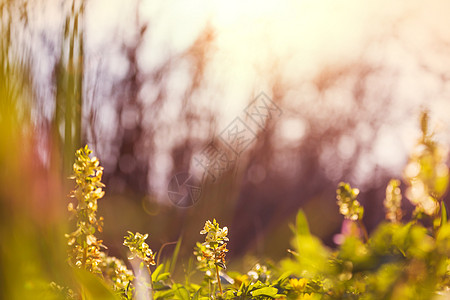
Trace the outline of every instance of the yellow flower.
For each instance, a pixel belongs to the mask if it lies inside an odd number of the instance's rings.
[[[135,234],[129,231],[128,232],[129,235],[125,237],[123,245],[127,246],[132,254],[129,258],[130,259],[137,257],[143,260],[148,265],[156,265],[155,259],[155,255],[148,245],[145,241],[149,234],[141,234],[138,232]]]
[[[76,151],[76,160],[73,166],[73,174],[72,179],[75,179],[76,185],[75,190],[72,191],[71,196],[77,200],[76,208],[73,203],[69,203],[68,208],[69,212],[73,213],[77,219],[77,229],[73,232],[65,236],[68,238],[68,245],[70,249],[70,260],[73,265],[85,268],[90,271],[96,273],[100,272],[98,265],[100,252],[100,247],[104,247],[101,240],[97,240],[94,234],[97,231],[102,231],[103,218],[97,218],[97,210],[98,208],[97,201],[104,196],[103,185],[101,182],[103,168],[99,164],[98,158],[93,157],[92,159],[88,156],[93,152],[86,146]]]
[[[304,292],[308,281],[306,278],[302,278],[298,279],[297,278],[293,278],[289,280],[289,282],[294,290],[298,292]]]
[[[229,240],[227,237],[228,231],[227,227],[220,228],[219,225],[214,218],[212,222],[208,220],[205,223],[203,230],[200,231],[200,234],[206,234],[205,241],[204,243],[200,245],[199,250],[201,251],[203,259],[207,260],[206,261],[206,266],[214,265],[219,266],[224,269],[226,268],[225,261],[226,252],[228,252],[226,246],[228,245],[224,242]]]
[[[449,182],[449,170],[446,165],[447,155],[447,149],[441,145],[437,144],[434,140],[432,132],[428,132],[428,115],[425,111],[422,116],[422,135],[411,156],[408,164],[404,171],[404,176],[407,186],[405,195],[416,208],[413,214],[417,216],[421,213],[433,216],[438,215],[440,206],[439,204],[447,189]]]
[[[346,218],[354,221],[361,220],[363,216],[364,210],[360,204],[356,199],[359,193],[359,190],[355,188],[351,188],[349,184],[341,182],[338,187],[337,191],[337,203],[339,207],[340,213]]]
[[[401,203],[402,197],[400,187],[400,181],[395,179],[391,179],[386,189],[386,197],[383,203],[385,208],[386,214],[386,218],[391,222],[400,222],[402,217]]]

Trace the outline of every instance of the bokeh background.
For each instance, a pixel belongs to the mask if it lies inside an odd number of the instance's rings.
[[[176,240],[182,239],[180,260],[189,258],[205,220],[215,218],[230,229],[229,258],[237,264],[244,257],[279,259],[286,254],[290,236],[288,225],[300,207],[306,212],[312,231],[331,247],[342,221],[335,203],[335,188],[341,180],[361,189],[360,201],[365,208],[364,221],[369,230],[385,218],[382,203],[387,182],[392,178],[401,178],[409,153],[419,135],[420,111],[429,110],[437,140],[447,146],[450,142],[450,2],[444,0],[422,1],[353,0],[249,1],[200,1],[38,0],[0,0],[1,34],[0,174],[3,278],[8,282],[8,264],[24,263],[21,275],[32,273],[55,277],[60,270],[52,267],[53,260],[64,261],[64,232],[71,231],[66,208],[72,183],[69,178],[76,148],[88,143],[104,167],[105,198],[99,202],[99,214],[105,217],[105,228],[101,235],[111,254],[126,258],[122,242],[127,230],[150,233],[149,244],[156,252],[165,244],[162,256],[171,256]],[[209,144],[225,150],[218,137],[237,116],[248,122],[256,132],[255,140],[237,156],[234,164],[214,179],[203,180],[201,196],[194,206],[185,209],[173,205],[168,196],[168,184],[175,174],[186,172],[201,177],[205,174],[195,162]],[[262,128],[256,126],[244,111],[262,91],[280,110],[265,120]],[[404,210],[412,210],[405,198]]]

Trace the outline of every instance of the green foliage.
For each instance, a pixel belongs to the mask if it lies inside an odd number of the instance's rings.
[[[60,53],[55,71],[56,89],[55,102],[56,106],[54,118],[53,122],[54,126],[55,135],[62,158],[63,175],[68,175],[70,172],[73,152],[81,145],[81,140],[82,130],[81,125],[82,121],[83,93],[84,57],[84,44],[85,38],[84,31],[85,1],[71,0],[73,1],[65,1],[67,11],[64,17],[64,25],[60,48]]]
[[[98,277],[92,274],[85,270],[75,270],[76,278],[80,284],[82,288],[82,297],[85,299],[119,299],[114,292],[110,290],[105,282]]]
[[[76,218],[76,230],[66,236],[68,240],[69,252],[69,262],[71,266],[82,269],[95,274],[103,278],[105,283],[112,287],[112,289],[121,294],[127,299],[130,297],[133,290],[131,283],[134,277],[132,272],[128,269],[122,261],[114,257],[109,257],[101,250],[106,248],[98,238],[94,234],[102,231],[103,221],[103,217],[97,217],[98,202],[105,194],[103,190],[104,185],[101,181],[103,172],[103,168],[99,165],[99,161],[96,157],[90,158],[89,155],[93,152],[86,146],[76,151],[76,160],[73,166],[74,175],[70,178],[75,179],[76,185],[70,196],[78,201],[75,208],[73,203],[69,203],[68,208],[69,212]],[[76,275],[79,281],[84,279],[87,275]],[[86,282],[94,284],[96,282],[88,278]],[[80,290],[80,294],[85,293],[86,288]]]
[[[324,247],[319,239],[310,234],[307,222],[303,212],[299,211],[296,218],[296,226],[291,226],[291,229],[294,228],[294,237],[291,241],[292,250],[287,250],[292,254],[294,259],[286,259],[281,262],[282,269],[291,274],[296,274],[300,276],[310,278],[314,277],[314,274],[326,272],[328,268],[327,259],[329,255],[329,251]]]
[[[216,220],[206,222],[200,233],[206,236],[204,242],[198,242],[194,248],[196,260],[196,270],[203,273],[203,280],[197,283],[190,282],[191,271],[187,271],[184,284],[175,282],[172,277],[178,256],[181,238],[177,243],[172,259],[157,265],[152,274],[151,266],[156,265],[155,255],[146,242],[148,235],[129,232],[124,241],[131,253],[130,257],[142,260],[140,273],[145,264],[150,275],[149,282],[143,282],[141,276],[128,270],[121,260],[106,255],[101,249],[101,242],[95,238],[94,233],[101,230],[102,220],[96,216],[97,202],[103,195],[101,179],[102,170],[96,158],[89,158],[90,151],[87,146],[77,151],[77,160],[74,166],[76,189],[72,194],[78,201],[77,207],[69,206],[69,210],[77,217],[77,229],[69,235],[70,261],[72,266],[77,267],[78,288],[72,289],[52,284],[52,290],[68,299],[80,297],[87,299],[114,299],[118,296],[125,300],[146,297],[138,293],[146,290],[151,299],[394,299],[444,299],[449,297],[450,281],[450,225],[447,221],[447,210],[442,200],[447,184],[448,171],[439,145],[431,141],[425,116],[422,122],[423,136],[420,141],[421,150],[412,156],[405,172],[405,180],[408,185],[407,196],[416,206],[412,221],[402,224],[403,212],[401,208],[402,197],[399,180],[391,180],[387,187],[384,202],[387,222],[381,223],[369,237],[362,222],[364,209],[357,199],[359,190],[346,183],[340,183],[337,190],[337,205],[346,222],[358,229],[346,234],[337,249],[331,249],[311,234],[305,214],[299,210],[295,225],[291,225],[293,236],[288,256],[277,264],[257,264],[246,273],[226,269],[226,259],[228,227],[221,228]],[[423,199],[433,200],[433,211],[429,210]],[[420,194],[415,191],[418,185],[422,187],[420,198],[413,198]],[[430,217],[432,226],[428,226]]]

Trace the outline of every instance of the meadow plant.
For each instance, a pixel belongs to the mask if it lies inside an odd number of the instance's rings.
[[[360,191],[356,188],[353,188],[347,183],[340,182],[338,186],[337,192],[337,203],[339,207],[339,212],[347,219],[355,222],[359,225],[362,232],[366,241],[368,240],[367,230],[362,222],[364,212],[364,208],[362,207],[357,199]]]
[[[401,222],[403,214],[401,207],[401,203],[402,197],[400,187],[400,181],[396,179],[391,179],[386,189],[386,195],[385,199],[383,203],[385,208],[386,214],[386,219],[393,223],[397,223]]]
[[[122,295],[124,299],[131,299],[134,289],[132,283],[135,277],[132,271],[128,269],[124,262],[122,260],[107,255],[103,252],[101,252],[101,256],[102,261],[100,267],[102,271],[103,277],[107,284],[113,288],[117,292]]]
[[[134,277],[132,273],[121,260],[107,255],[101,249],[107,249],[95,235],[96,232],[102,232],[103,222],[103,217],[97,217],[98,201],[106,194],[103,190],[104,185],[101,181],[103,173],[103,167],[101,167],[97,158],[89,156],[92,152],[87,145],[76,151],[76,160],[73,166],[73,176],[70,177],[75,180],[76,184],[75,189],[71,192],[71,197],[77,200],[75,205],[71,202],[68,206],[68,210],[76,219],[76,230],[65,236],[68,240],[69,252],[69,264],[74,267],[84,269],[100,276],[111,285],[114,290],[124,295],[130,295],[130,291],[132,290],[131,283]]]
[[[102,261],[101,256],[102,241],[97,239],[95,235],[96,231],[102,232],[103,221],[102,217],[97,218],[97,212],[98,206],[97,201],[103,197],[105,193],[102,189],[104,185],[101,181],[103,170],[96,157],[90,158],[91,151],[87,146],[76,151],[76,160],[73,166],[74,175],[71,178],[75,180],[76,184],[75,190],[71,193],[71,197],[77,199],[76,208],[73,203],[69,203],[68,209],[76,218],[76,230],[71,233],[66,235],[68,239],[70,263],[74,266],[86,269],[91,272],[96,273],[101,273],[100,266]]]
[[[447,221],[447,213],[443,199],[448,186],[448,169],[445,164],[446,150],[434,140],[428,129],[428,114],[423,114],[421,123],[422,135],[404,171],[407,197],[415,207],[411,221],[404,223],[403,219],[401,181],[394,179],[388,183],[384,203],[387,221],[380,224],[369,236],[363,224],[364,208],[358,200],[359,190],[346,183],[339,183],[336,193],[337,204],[345,222],[349,222],[361,231],[356,234],[346,234],[335,248],[329,248],[310,233],[306,217],[302,211],[298,212],[295,225],[290,225],[294,235],[288,250],[289,255],[278,263],[257,263],[252,269],[242,273],[227,269],[226,260],[228,237],[228,227],[221,228],[216,220],[206,222],[200,233],[205,236],[204,241],[195,243],[194,252],[197,263],[197,271],[204,272],[203,281],[194,284],[187,277],[184,284],[175,282],[171,273],[174,267],[166,262],[156,264],[154,253],[146,242],[148,234],[128,232],[123,244],[132,252],[129,259],[136,258],[141,260],[141,270],[145,264],[150,276],[150,284],[142,286],[149,291],[148,298],[153,299],[321,299],[450,299],[450,225]],[[78,202],[69,204],[69,211],[76,217],[76,231],[66,235],[68,239],[70,265],[76,269],[83,269],[96,275],[113,291],[111,299],[144,299],[135,286],[136,277],[121,260],[107,255],[104,251],[105,247],[95,234],[102,231],[103,219],[97,216],[97,202],[104,194],[101,179],[103,170],[96,158],[89,158],[91,152],[87,146],[76,151],[76,161],[73,167],[76,186],[71,195]],[[52,282],[52,288],[66,299],[80,299],[79,290],[59,286]],[[81,289],[81,298],[89,300],[88,294]]]
[[[359,193],[359,189],[355,188],[351,188],[349,184],[341,182],[338,186],[337,192],[337,205],[338,203],[340,213],[347,219],[349,219],[353,221],[357,221],[362,219],[364,211],[357,199],[356,199]]]
[[[424,112],[421,117],[421,127],[422,135],[412,153],[409,161],[405,169],[404,174],[405,180],[408,187],[406,191],[406,196],[415,207],[414,216],[420,218],[423,214],[434,217],[439,214],[440,208],[443,204],[442,199],[448,187],[449,175],[448,168],[445,163],[447,158],[447,148],[437,143],[434,139],[434,133],[429,130],[429,117],[427,112]]]
[[[155,255],[148,245],[145,241],[148,237],[148,234],[140,234],[139,232],[135,233],[128,231],[129,236],[125,236],[123,245],[128,247],[131,253],[131,256],[129,256],[129,259],[138,258],[142,260],[148,268],[151,265],[155,265]]]
[[[229,240],[227,237],[228,231],[227,227],[220,228],[219,225],[214,218],[212,222],[208,220],[205,224],[203,229],[199,234],[206,234],[205,242],[201,245],[205,247],[201,250],[202,252],[202,256],[206,263],[209,268],[213,267],[215,270],[220,293],[223,294],[219,272],[219,267],[226,270],[226,262],[225,257],[228,250],[226,247],[228,245],[225,242]]]

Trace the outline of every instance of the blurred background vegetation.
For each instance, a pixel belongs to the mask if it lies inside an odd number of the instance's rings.
[[[277,261],[289,246],[289,224],[300,206],[305,210],[312,232],[333,247],[333,236],[339,232],[342,220],[335,203],[335,191],[338,182],[344,180],[361,189],[360,200],[365,209],[365,221],[369,231],[384,217],[382,206],[386,186],[391,177],[401,178],[408,152],[419,135],[418,122],[420,110],[429,109],[440,142],[450,144],[450,74],[450,22],[445,14],[450,8],[447,1],[370,1],[362,3],[353,0],[329,1],[245,2],[196,1],[188,4],[183,2],[119,1],[0,0],[0,163],[1,281],[6,284],[6,294],[33,290],[36,277],[44,284],[58,278],[71,281],[64,273],[66,255],[64,233],[71,231],[67,212],[68,194],[73,185],[69,178],[76,148],[88,143],[105,168],[106,197],[98,205],[106,224],[102,236],[112,255],[124,257],[123,237],[127,230],[150,233],[149,244],[157,252],[163,244],[182,239],[181,260],[190,257],[205,220],[214,217],[229,228],[230,263],[243,264],[267,257]],[[264,92],[282,110],[282,114],[265,122],[254,142],[239,155],[234,166],[219,178],[203,182],[200,200],[191,208],[178,208],[169,201],[167,187],[171,177],[180,172],[199,173],[194,159],[212,141],[238,116],[251,123],[243,111],[260,92]],[[175,244],[168,244],[160,255],[171,256]]]

